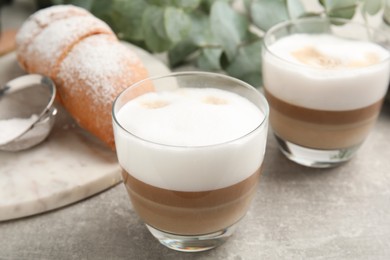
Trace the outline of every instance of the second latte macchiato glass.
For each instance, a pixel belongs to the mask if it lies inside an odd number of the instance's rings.
[[[389,83],[389,72],[390,68],[389,53],[383,46],[388,46],[389,36],[359,23],[354,23],[347,20],[323,18],[308,18],[281,23],[270,29],[264,37],[263,60],[262,71],[266,97],[270,105],[270,123],[281,150],[289,159],[303,165],[313,167],[326,167],[335,166],[350,159],[365,140],[376,121]]]
[[[118,96],[113,106],[113,123],[118,160],[123,170],[123,180],[134,208],[149,230],[163,245],[176,250],[191,252],[201,251],[213,248],[224,242],[233,232],[236,225],[246,213],[256,190],[265,151],[268,120],[268,105],[266,100],[256,89],[241,81],[224,75],[200,72],[184,72],[144,80],[131,86]]]

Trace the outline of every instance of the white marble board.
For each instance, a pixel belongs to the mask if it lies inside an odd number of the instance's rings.
[[[20,152],[0,152],[0,221],[14,219],[40,213],[73,203],[109,188],[121,181],[120,170],[115,153],[110,150],[75,124],[69,115],[57,104],[59,111],[54,128],[46,141],[31,149]],[[16,77],[25,74],[18,66],[15,52],[0,57],[0,85]],[[126,43],[122,43],[136,51],[148,69],[150,75],[157,75],[169,73],[169,69],[158,59],[141,49]]]

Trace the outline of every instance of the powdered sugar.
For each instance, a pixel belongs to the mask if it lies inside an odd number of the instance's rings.
[[[26,64],[29,71],[43,74],[51,77],[52,71],[62,55],[74,44],[81,39],[86,36],[97,33],[103,33],[112,34],[111,29],[103,22],[91,16],[82,16],[78,17],[74,17],[57,21],[48,26],[45,30],[40,33],[29,46],[26,55]],[[83,23],[83,27],[79,25]]]
[[[91,16],[91,14],[85,10],[81,8],[70,5],[59,5],[49,8],[43,9],[35,13],[29,17],[19,30],[16,36],[16,40],[17,48],[20,55],[23,52],[25,52],[29,45],[40,32],[49,25],[59,20],[77,16]],[[21,65],[24,66],[24,62],[23,61]]]
[[[0,145],[6,144],[7,143],[13,140],[18,137],[30,128],[34,122],[38,119],[38,116],[34,114],[29,118],[16,118],[0,120]]]
[[[132,70],[130,68],[132,64],[140,63],[139,58],[132,52],[122,45],[114,38],[107,35],[95,35],[87,38],[77,44],[63,61],[60,66],[58,77],[61,81],[66,82],[70,87],[70,91],[78,92],[82,86],[88,95],[100,100],[105,100],[110,103],[114,97],[118,94],[118,84],[126,84],[120,81],[120,78],[127,78],[131,77]],[[121,86],[126,88],[126,85]]]
[[[86,16],[90,15],[90,13],[84,9],[71,5],[57,5],[49,8],[43,9],[39,11],[38,11],[32,15],[32,19],[38,23],[41,27],[44,27],[48,25],[54,21],[67,18],[69,17],[82,16]]]
[[[40,32],[42,28],[34,21],[32,19],[28,19],[19,30],[17,35],[16,36],[16,43],[18,47],[19,48],[23,47],[23,48],[27,47],[25,45],[32,41],[33,38]]]

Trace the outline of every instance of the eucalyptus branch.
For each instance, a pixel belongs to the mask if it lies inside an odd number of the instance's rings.
[[[262,38],[258,38],[256,39],[252,39],[245,41],[244,41],[237,45],[237,49],[239,49],[255,43],[257,42],[261,42],[262,40]]]
[[[329,16],[350,19],[356,12],[360,3],[364,8],[363,17],[367,23],[367,16],[377,12],[378,8],[383,6],[383,0],[318,0],[324,9],[315,12],[304,9],[303,0],[243,0],[245,11],[241,12],[233,8],[232,0],[182,0],[168,1],[146,0],[116,1],[90,0],[86,1],[74,0],[35,0],[39,1],[50,1],[56,4],[68,4],[83,5],[96,16],[106,21],[121,38],[132,43],[140,46],[150,52],[166,52],[171,66],[177,66],[187,62],[195,62],[201,69],[223,71],[230,75],[245,80],[255,86],[261,86],[261,37],[268,29],[277,23],[291,19],[297,19],[307,16]]]
[[[216,49],[221,49],[222,47],[221,45],[215,44],[202,44],[198,45],[199,48],[203,48]]]
[[[351,9],[355,9],[360,5],[356,3],[357,4],[343,6],[341,7],[336,8],[330,11],[342,11]]]

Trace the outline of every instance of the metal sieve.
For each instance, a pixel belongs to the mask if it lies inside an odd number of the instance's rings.
[[[0,121],[1,125],[0,132],[6,135],[6,130],[14,134],[12,135],[0,138],[0,150],[7,151],[18,151],[30,148],[42,142],[49,134],[54,124],[57,109],[53,105],[56,95],[56,86],[50,78],[36,74],[31,74],[19,77],[10,81],[0,88]],[[18,129],[19,125],[13,125],[11,129],[11,122],[16,119],[23,121],[24,123],[21,129]]]

